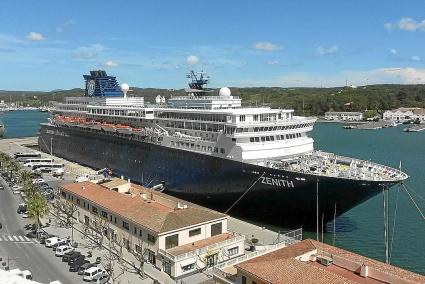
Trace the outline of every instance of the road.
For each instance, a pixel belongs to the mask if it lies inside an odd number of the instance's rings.
[[[22,202],[20,195],[14,195],[8,187],[6,182],[0,178],[0,183],[4,186],[4,190],[0,190],[0,221],[3,226],[0,230],[0,256],[5,262],[9,256],[9,265],[10,269],[18,268],[22,270],[27,269],[31,271],[35,281],[46,283],[57,280],[64,284],[82,283],[82,277],[76,273],[68,272],[68,265],[59,258],[54,256],[52,249],[47,248],[33,240],[26,238],[25,235],[28,232],[23,227],[31,220],[22,218],[22,216],[17,214],[16,211],[18,204]]]

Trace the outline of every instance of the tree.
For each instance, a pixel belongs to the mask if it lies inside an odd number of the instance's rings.
[[[27,208],[28,214],[31,219],[35,221],[36,226],[37,230],[37,236],[38,238],[39,227],[41,222],[41,218],[43,218],[48,212],[48,207],[46,199],[39,193],[38,192],[32,195],[31,195],[29,199],[28,198]]]
[[[84,237],[88,238],[88,242],[87,246],[91,248],[99,247],[100,248],[102,247],[105,235],[104,234],[105,231],[108,231],[110,224],[106,218],[103,218],[96,214],[93,214],[93,219],[89,224],[85,223],[84,224],[84,233],[85,231]]]
[[[121,236],[117,236],[116,235],[108,237],[109,242],[108,244],[108,248],[104,255],[103,254],[102,263],[103,267],[107,270],[110,276],[110,281],[113,283],[119,283],[121,282],[120,278],[124,273],[126,269],[125,263],[122,260],[122,248],[124,244],[124,238]]]

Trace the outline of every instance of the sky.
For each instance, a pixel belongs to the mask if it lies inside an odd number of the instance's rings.
[[[30,90],[45,91],[83,87],[82,75],[96,69],[104,69],[111,75],[117,76],[118,82],[140,87],[171,88],[185,88],[187,83],[185,75],[189,70],[205,71],[211,76],[210,87],[242,87],[265,86],[294,87],[330,87],[334,86],[391,83],[414,84],[425,83],[425,4],[424,0],[386,1],[381,0],[295,1],[220,1],[183,1],[162,0],[152,1],[130,0],[125,1],[111,0],[0,0],[0,90]]]

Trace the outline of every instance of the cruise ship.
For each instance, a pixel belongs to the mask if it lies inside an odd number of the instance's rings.
[[[115,77],[107,75],[105,71],[97,70],[85,76],[85,95],[80,97],[67,97],[63,103],[57,103],[48,122],[40,124],[39,145],[43,151],[98,169],[107,168],[117,175],[181,198],[246,219],[284,226],[298,226],[311,227],[316,224],[318,215],[323,216],[325,222],[332,220],[336,209],[337,216],[409,177],[401,171],[384,165],[316,150],[313,146],[314,140],[309,135],[317,118],[296,116],[293,109],[275,109],[268,107],[242,107],[241,98],[232,95],[230,89],[225,87],[218,90],[208,89],[209,77],[204,73],[188,72],[189,86],[184,96],[173,96],[167,99],[159,94],[153,104],[146,103],[143,97],[127,97],[128,85],[118,83]]]

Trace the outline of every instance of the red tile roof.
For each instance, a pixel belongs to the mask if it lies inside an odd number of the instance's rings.
[[[169,207],[155,201],[156,192],[152,194],[155,200],[151,200],[151,195],[145,200],[139,195],[127,195],[110,190],[100,185],[89,182],[82,182],[62,185],[61,188],[79,197],[92,202],[98,206],[123,217],[129,221],[143,226],[155,232],[160,233],[176,230],[185,227],[226,217],[227,215],[205,208],[198,206],[190,206],[190,204],[182,200],[179,201],[189,206],[184,209],[177,209]]]
[[[412,281],[415,283],[425,283],[425,277],[415,273],[390,265],[338,248],[308,239],[295,244],[275,251],[271,253],[254,258],[236,265],[236,268],[256,279],[269,283],[383,283],[371,278],[363,278],[351,271],[335,265],[327,267],[311,262],[305,262],[295,259],[297,257],[309,252],[314,252],[323,250],[328,253],[342,257],[359,265],[364,264],[387,274],[396,276],[405,280]]]

